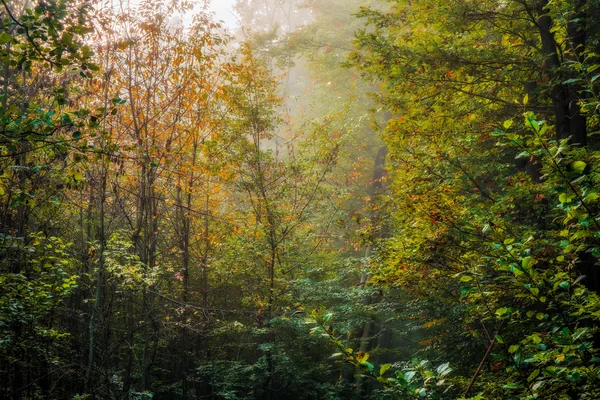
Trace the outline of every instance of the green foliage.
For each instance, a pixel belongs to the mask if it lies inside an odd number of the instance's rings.
[[[442,398],[444,393],[448,392],[451,387],[444,388],[446,375],[453,371],[447,362],[432,370],[429,362],[414,359],[407,363],[398,362],[393,364],[384,364],[377,368],[369,360],[371,354],[358,351],[346,346],[343,340],[334,331],[332,324],[333,314],[329,312],[325,313],[321,310],[312,312],[310,317],[305,322],[310,326],[314,326],[310,330],[311,334],[326,337],[339,350],[330,357],[341,363],[353,365],[361,376],[365,376],[381,384],[384,388],[379,391],[379,395],[386,397],[391,394],[394,398],[401,395],[405,398],[424,398],[437,399]]]
[[[0,28],[0,44],[5,45],[2,61],[20,70],[31,71],[38,63],[46,67],[51,67],[60,72],[65,67],[79,69],[84,76],[88,70],[95,70],[99,69],[93,64],[89,63],[89,57],[93,54],[89,46],[82,43],[83,36],[94,31],[90,27],[87,15],[92,7],[89,3],[80,3],[73,1],[64,1],[48,3],[40,3],[33,7],[23,4],[7,1],[3,3],[4,9],[2,24]]]
[[[371,259],[375,282],[393,288],[400,288],[421,305],[414,316],[430,334],[421,340],[421,353],[432,359],[450,361],[464,396],[479,392],[486,398],[519,398],[578,395],[582,398],[593,398],[598,391],[595,365],[598,279],[596,271],[597,190],[595,149],[580,146],[586,142],[585,129],[595,129],[597,113],[586,107],[579,115],[576,107],[597,99],[586,70],[595,66],[596,39],[578,47],[575,32],[594,35],[588,19],[598,11],[593,2],[584,2],[586,11],[580,15],[573,2],[551,2],[536,10],[521,2],[416,2],[397,1],[387,10],[363,9],[359,16],[365,19],[367,28],[359,32],[353,62],[384,89],[378,99],[391,112],[397,113],[384,132],[392,163],[388,208],[392,209],[394,234],[376,243],[376,253]],[[526,110],[551,103],[558,108],[539,119]],[[568,90],[562,99],[573,106],[567,122],[555,94]],[[547,48],[550,44],[566,55],[555,62]],[[548,31],[555,35],[551,39],[537,22],[549,23]],[[575,121],[583,121],[583,125],[574,130]],[[524,112],[523,124],[516,122]]]
[[[75,261],[70,254],[71,244],[58,237],[48,237],[41,233],[29,235],[28,245],[21,239],[3,235],[0,242],[4,257],[0,265],[3,272],[8,270],[6,263],[18,263],[17,259],[27,253],[27,261],[21,264],[21,269],[13,273],[4,272],[0,277],[0,284],[3,288],[0,294],[0,359],[13,363],[18,370],[28,370],[30,361],[35,359],[38,366],[46,368],[51,367],[58,368],[64,363],[59,354],[67,343],[70,333],[56,326],[55,321],[58,317],[62,305],[77,287],[75,271]]]
[[[151,286],[156,280],[156,271],[147,271],[144,265],[140,260],[138,255],[133,252],[135,246],[130,239],[125,237],[122,232],[116,232],[108,239],[104,256],[104,262],[106,271],[109,276],[110,282],[128,289],[138,289],[144,286]],[[99,249],[96,243],[91,248],[91,252],[95,252]]]

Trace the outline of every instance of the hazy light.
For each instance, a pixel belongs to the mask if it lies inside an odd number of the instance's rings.
[[[220,20],[224,21],[226,27],[231,30],[235,28],[237,24],[237,20],[233,11],[233,7],[236,0],[211,0],[210,9],[215,12],[215,20]]]

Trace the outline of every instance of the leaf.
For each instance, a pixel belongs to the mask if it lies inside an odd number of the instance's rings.
[[[536,319],[541,320],[543,320],[545,318],[545,314],[543,313],[538,313],[535,315]]]
[[[523,105],[527,105],[529,101],[529,97],[528,94],[525,94],[524,98],[523,99]]]
[[[581,376],[579,372],[576,371],[574,372],[568,376],[568,380],[571,381],[579,381],[581,378]]]
[[[587,166],[587,165],[585,162],[581,161],[575,161],[570,164],[570,166],[571,170],[576,173],[580,175],[583,174],[584,171]]]
[[[78,172],[74,174],[73,177],[75,181],[82,181],[83,179],[83,174],[80,172]]]
[[[356,359],[359,363],[363,363],[366,362],[369,358],[370,357],[369,353],[364,352],[360,352],[356,355]]]
[[[589,202],[597,200],[600,196],[595,192],[591,192],[587,194],[584,199],[585,202]]]
[[[442,364],[437,368],[437,372],[440,376],[444,376],[451,372],[452,370],[453,369],[449,367],[449,362]]]
[[[540,369],[536,369],[528,376],[527,381],[530,382],[536,378],[540,373]]]
[[[5,44],[11,41],[12,39],[11,35],[6,32],[2,32],[2,34],[0,34],[0,44]]]
[[[532,266],[535,265],[536,261],[533,257],[527,256],[529,257],[524,257],[521,262],[523,269],[527,270],[531,269]]]
[[[534,344],[538,344],[542,343],[542,337],[536,333],[537,334],[534,334],[529,337]]]
[[[577,330],[573,336],[572,335],[573,340],[578,340],[588,332],[588,328],[581,328]]]
[[[504,314],[508,313],[508,308],[504,307],[497,309],[495,313],[499,316],[503,316]]]
[[[534,391],[536,391],[543,385],[544,381],[542,380],[543,381],[538,381],[532,385],[531,389]]]
[[[568,193],[561,193],[559,196],[559,201],[562,203],[568,203],[572,202],[575,198],[576,197],[574,194]]]
[[[414,378],[416,374],[416,371],[409,371],[404,373],[404,377],[407,382],[411,382]]]
[[[509,129],[513,124],[513,120],[511,119],[504,121],[503,126],[505,129]]]
[[[367,368],[371,373],[374,369],[374,365],[368,362],[361,362],[360,365]]]
[[[504,389],[518,389],[522,388],[522,385],[518,383],[510,383],[503,386]]]
[[[511,354],[515,353],[519,350],[520,346],[518,345],[511,345],[508,350]]]
[[[386,364],[385,364],[380,367],[380,371],[379,372],[380,376],[382,376],[391,368],[392,364],[388,364],[390,363]]]
[[[68,46],[69,46],[72,44],[73,38],[73,34],[72,34],[68,32],[64,32],[61,38],[62,43]]]
[[[564,281],[559,284],[560,288],[564,289],[565,290],[569,290],[570,286],[570,283],[566,281]]]

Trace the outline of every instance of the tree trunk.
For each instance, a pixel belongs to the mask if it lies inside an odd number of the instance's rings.
[[[106,190],[107,174],[108,168],[104,165],[100,178],[101,180],[99,198],[99,219],[98,238],[99,242],[98,257],[98,263],[96,275],[96,281],[95,298],[88,326],[89,333],[88,362],[85,378],[85,393],[94,393],[92,378],[92,374],[94,363],[96,341],[95,340],[96,320],[101,306],[103,283],[104,265],[104,255],[106,243],[105,220],[105,212]]]

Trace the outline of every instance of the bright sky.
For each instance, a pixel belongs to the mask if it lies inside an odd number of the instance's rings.
[[[237,22],[233,12],[233,6],[236,0],[211,0],[211,8],[216,14],[216,20],[223,20],[226,26],[231,29],[234,28]]]

